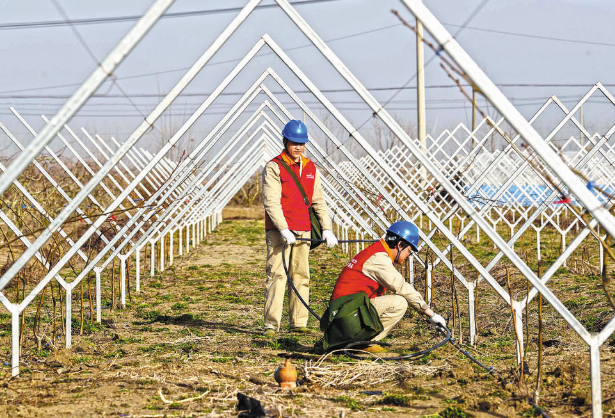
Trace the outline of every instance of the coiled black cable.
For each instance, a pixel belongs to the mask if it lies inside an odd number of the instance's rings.
[[[487,366],[471,355],[468,350],[465,350],[453,340],[451,332],[446,326],[436,325],[435,329],[444,334],[445,338],[432,347],[407,355],[401,355],[394,357],[378,357],[379,360],[392,361],[399,361],[408,360],[424,356],[439,348],[448,342],[466,357],[495,377],[501,385],[507,383],[500,373],[496,371],[494,367]],[[391,347],[391,343],[368,341],[361,341],[348,344],[343,349],[344,354],[348,357],[361,360],[369,358],[369,355],[358,355],[358,352],[367,353],[369,352],[359,349],[353,349],[353,347],[371,345],[377,344],[381,346]],[[288,245],[285,241],[282,253],[283,266],[290,286],[302,303],[315,318],[320,322],[321,318],[315,313],[301,296],[296,288],[290,275],[284,254]],[[538,406],[530,396],[529,401],[530,405],[538,409],[543,418],[549,418],[548,413]],[[370,243],[377,242],[377,240],[338,240],[339,243],[369,242]],[[316,242],[325,242],[325,240],[314,240],[306,238],[298,238],[297,241]],[[291,249],[289,253],[289,265],[291,261],[294,245],[291,245]],[[374,354],[368,353],[372,356]]]

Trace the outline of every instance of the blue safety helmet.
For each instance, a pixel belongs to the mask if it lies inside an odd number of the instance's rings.
[[[306,125],[300,120],[290,120],[285,126],[282,132],[283,137],[293,142],[303,144],[309,141]]]
[[[408,243],[414,251],[418,251],[418,245],[420,241],[419,230],[417,226],[413,223],[409,221],[397,221],[390,226],[386,231],[397,236]]]

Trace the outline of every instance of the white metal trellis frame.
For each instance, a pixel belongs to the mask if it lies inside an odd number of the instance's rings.
[[[458,202],[461,206],[471,217],[490,237],[496,244],[513,262],[517,267],[534,285],[561,314],[586,341],[590,339],[589,343],[592,349],[592,360],[594,359],[594,352],[598,350],[600,340],[604,341],[613,330],[615,326],[609,323],[605,329],[599,334],[599,338],[589,338],[587,331],[580,326],[580,325],[551,293],[527,268],[512,252],[507,249],[505,243],[489,226],[479,215],[473,211],[471,206],[465,200],[455,189],[454,185],[441,173],[439,168],[429,160],[423,157],[421,152],[411,145],[407,136],[382,108],[344,65],[311,29],[307,24],[294,10],[286,0],[277,0],[278,4],[282,7],[287,14],[308,37],[349,83],[362,97],[374,111],[385,123],[411,150],[418,160],[426,166],[431,173]],[[596,206],[597,200],[588,193],[584,193],[583,185],[579,185],[580,182],[564,168],[556,172],[559,176],[579,198],[602,225],[611,233],[615,230],[613,220],[600,205]],[[450,234],[446,234],[446,227],[439,220],[426,206],[421,204],[420,198],[418,198],[414,192],[402,183],[398,183],[398,176],[391,176],[392,178],[406,195],[408,195],[418,208],[424,211],[435,225],[444,232],[453,245],[458,246],[459,242]],[[106,175],[115,164],[134,144],[136,138],[140,137],[138,129],[129,140],[122,145],[116,154],[104,167],[102,176]],[[315,87],[298,69],[267,36],[263,37],[272,49],[277,52],[280,57],[303,82],[310,87]],[[232,24],[226,29],[224,33],[229,36],[253,9],[260,2],[255,0],[248,3],[241,13],[242,17],[234,20]],[[342,123],[352,134],[353,138],[359,142],[364,148],[371,152],[369,145],[365,143],[362,137],[354,131],[352,127],[343,117],[339,119],[340,114],[333,107],[328,107]],[[17,261],[23,264],[36,253],[38,247],[43,244],[40,236],[31,248],[26,251],[29,257],[25,257],[25,261]],[[87,197],[87,193],[80,193],[69,206],[71,210],[75,209],[78,204]],[[379,165],[385,170],[390,170],[389,165],[377,154],[370,154]],[[68,207],[51,225],[59,226],[66,217],[70,212]],[[148,170],[159,162],[162,157],[160,152],[145,165]],[[212,47],[207,51],[213,51],[203,64],[210,58],[226,39],[221,35],[214,44],[218,44],[218,48]],[[143,180],[144,176],[139,175],[130,183],[129,188],[131,190]],[[4,185],[6,174],[0,177],[0,188],[4,187],[3,191],[13,182],[10,180]],[[4,287],[10,278],[8,274],[0,278],[0,289]],[[452,53],[446,48],[456,44],[449,36],[444,44],[444,48],[450,53]],[[537,144],[544,156],[551,156],[550,151],[546,146],[541,148],[542,144]],[[181,91],[185,85],[179,85],[163,101],[173,100],[173,92],[177,90]],[[320,92],[311,88],[315,93],[321,102],[330,104]],[[532,135],[532,130],[522,124],[526,121],[514,119],[528,132]],[[391,205],[395,206],[395,201],[388,193],[385,197]],[[103,178],[97,175],[96,179],[92,179],[89,184],[97,185],[96,180]],[[398,206],[394,208],[400,213],[407,215],[401,207]],[[592,377],[597,365],[592,361]],[[181,81],[185,81],[191,79],[188,73]],[[594,379],[592,379],[592,395],[595,392]],[[473,264],[475,261],[473,257],[468,258],[468,254],[464,254]],[[156,109],[166,108],[162,102]],[[502,106],[508,110],[505,98]],[[189,190],[194,184],[194,179],[190,185],[185,190]],[[496,106],[500,99],[497,95],[496,89]],[[90,235],[96,227],[96,222],[91,229]],[[41,136],[47,135],[45,129],[41,134]],[[180,170],[187,166],[182,164],[179,168]],[[153,111],[154,119],[156,119],[156,111]],[[262,161],[255,158],[252,160],[255,162]],[[119,202],[115,202],[111,206],[115,205],[119,205]],[[203,111],[210,105],[203,106]],[[459,249],[463,253],[463,245]],[[523,134],[523,130],[516,129]],[[485,277],[489,278],[488,271]],[[376,188],[379,182],[375,182]],[[120,234],[116,234],[118,240]],[[231,72],[232,77],[229,79],[235,78]],[[610,330],[609,334],[604,333]],[[150,199],[154,199],[154,194]],[[13,275],[16,270],[12,270]],[[481,274],[485,271],[481,269]],[[599,362],[597,368],[599,372]],[[476,73],[480,76],[481,73]],[[49,138],[53,137],[54,133]],[[504,111],[501,112],[506,115]]]
[[[100,86],[110,74],[112,74],[122,61],[153,26],[167,9],[173,4],[174,0],[157,0],[135,25],[100,64],[82,85],[61,108],[51,122],[30,145],[25,152],[18,157],[9,168],[7,172],[0,176],[0,194],[4,193],[12,183],[53,138],[61,128],[81,107]]]

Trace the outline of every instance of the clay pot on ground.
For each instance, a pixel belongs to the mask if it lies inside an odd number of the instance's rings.
[[[290,363],[290,359],[286,358],[284,365],[277,368],[274,374],[274,378],[279,384],[281,388],[295,388],[297,379],[297,371],[295,367]]]

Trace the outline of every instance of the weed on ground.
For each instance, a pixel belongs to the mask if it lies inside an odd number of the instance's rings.
[[[508,306],[485,283],[479,286],[477,309],[478,331],[476,347],[463,347],[502,376],[503,382],[474,364],[448,344],[425,357],[403,363],[372,359],[356,361],[338,352],[321,358],[320,335],[290,333],[286,314],[283,328],[275,338],[264,338],[262,314],[266,248],[262,220],[226,220],[196,248],[175,259],[173,265],[151,277],[142,273],[140,293],[132,286],[126,309],[104,309],[102,324],[86,322],[83,334],[75,333],[71,349],[64,348],[60,325],[54,346],[47,344],[37,350],[33,341],[25,338],[20,376],[11,379],[10,360],[10,316],[1,315],[0,416],[44,417],[53,416],[186,416],[237,417],[237,392],[258,399],[270,416],[291,417],[388,417],[405,416],[428,417],[479,417],[538,416],[542,407],[553,417],[588,415],[591,411],[588,352],[586,347],[547,303],[543,303],[544,347],[540,394],[534,406],[527,401],[536,388],[537,366],[537,301],[531,304],[527,339],[526,371],[516,367],[516,339]],[[338,249],[328,250],[323,245],[311,253],[311,306],[318,314],[324,311],[337,276],[349,259]],[[410,311],[386,340],[394,353],[408,353],[431,347],[442,338],[421,316]],[[565,305],[579,316],[584,323],[598,327],[610,312],[582,314],[594,299],[582,284],[589,278],[569,273],[557,275],[559,293]],[[612,344],[601,348],[604,410],[615,414],[615,357]],[[445,317],[452,319],[450,273],[435,269],[433,286],[434,308]],[[292,391],[280,390],[272,375],[288,355],[298,371],[300,386]],[[458,289],[461,326],[455,328],[456,341],[468,342],[467,295]],[[423,271],[416,266],[415,275],[417,290],[424,292]],[[512,287],[525,291],[525,283],[513,276]],[[319,323],[311,317],[308,326],[317,331]],[[73,305],[73,315],[78,318],[80,310]]]

